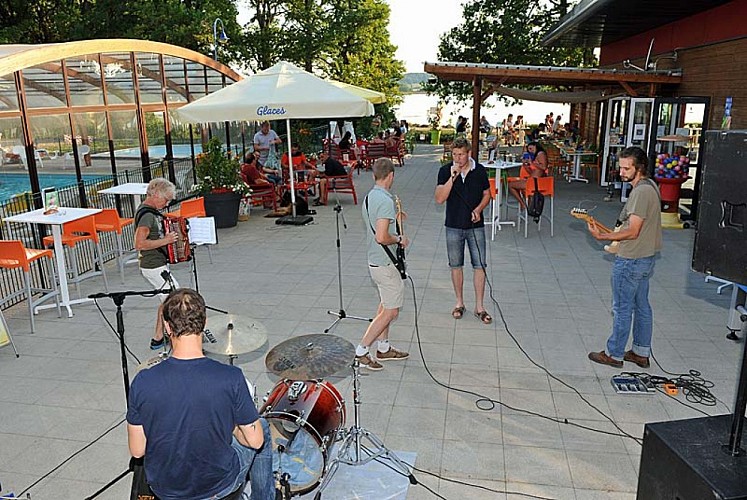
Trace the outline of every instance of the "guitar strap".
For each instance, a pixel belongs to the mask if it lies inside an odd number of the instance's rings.
[[[387,245],[380,244],[389,258],[398,270],[399,269],[399,265],[398,261],[392,252]],[[371,230],[375,237],[375,229],[371,223],[369,210],[368,199],[368,195],[365,196],[364,203],[365,207],[367,216],[368,223]]]
[[[661,203],[661,196],[657,184],[650,178],[646,177],[641,180],[639,184],[636,188],[645,184],[651,186],[657,194],[657,195]],[[620,227],[623,223],[622,219],[625,214],[625,205],[621,211],[620,215],[616,221],[615,227]]]
[[[149,213],[154,215],[158,220],[163,221],[164,215],[159,211],[152,207],[146,205],[142,205],[137,211],[134,218],[134,225],[136,230],[139,223],[145,215]],[[164,247],[159,247],[156,250],[160,251],[168,260],[168,250]]]

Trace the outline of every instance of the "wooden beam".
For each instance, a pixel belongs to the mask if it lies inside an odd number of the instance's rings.
[[[473,159],[477,162],[479,155],[479,134],[480,132],[479,127],[481,106],[482,102],[481,95],[482,79],[478,77],[474,77],[473,82],[473,101],[472,124],[471,132],[472,154]]]
[[[633,97],[638,97],[638,93],[626,82],[624,81],[620,81],[618,82],[629,95]]]
[[[580,68],[572,69],[568,68],[517,66],[507,67],[503,66],[493,67],[472,64],[456,65],[447,65],[436,63],[426,63],[423,70],[445,80],[454,80],[470,82],[476,77],[480,77],[488,81],[496,82],[503,78],[512,82],[533,83],[547,85],[581,82],[590,83],[614,83],[622,81],[630,83],[644,83],[677,84],[681,82],[682,76],[656,73]]]

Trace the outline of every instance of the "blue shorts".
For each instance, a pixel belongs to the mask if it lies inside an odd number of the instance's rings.
[[[475,269],[481,269],[486,267],[486,240],[484,227],[473,228],[469,229],[446,228],[447,254],[450,268],[460,268],[464,266],[464,246],[466,240],[470,255],[472,267]]]

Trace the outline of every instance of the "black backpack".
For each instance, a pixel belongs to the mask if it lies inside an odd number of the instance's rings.
[[[308,203],[302,196],[298,195],[296,197],[296,215],[308,215],[310,212]],[[283,194],[280,205],[282,207],[287,207],[291,205],[291,195],[290,191],[287,191]]]
[[[534,192],[529,199],[527,203],[527,212],[528,216],[532,217],[535,223],[539,223],[540,218],[542,214],[544,206],[544,195],[539,191],[537,177],[533,178],[535,191]]]

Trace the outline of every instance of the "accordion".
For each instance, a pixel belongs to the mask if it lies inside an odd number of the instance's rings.
[[[168,262],[172,264],[191,260],[191,249],[189,241],[188,228],[188,222],[186,218],[178,217],[163,217],[164,234],[177,233],[177,241],[166,246]]]

